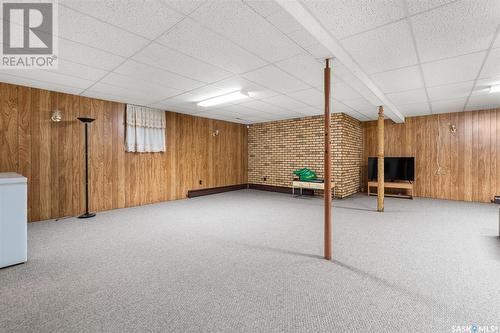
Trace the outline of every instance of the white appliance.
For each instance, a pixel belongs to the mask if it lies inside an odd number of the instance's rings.
[[[0,268],[17,264],[22,263],[27,261],[27,178],[15,173],[0,173]]]

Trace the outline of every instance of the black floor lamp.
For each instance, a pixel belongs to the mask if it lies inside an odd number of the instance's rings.
[[[96,119],[84,117],[78,117],[77,119],[81,121],[81,122],[85,124],[85,213],[79,216],[78,218],[90,218],[95,216],[97,214],[90,212],[89,211],[89,181],[88,158],[88,125]]]

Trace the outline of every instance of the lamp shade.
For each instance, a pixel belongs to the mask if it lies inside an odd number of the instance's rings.
[[[78,117],[77,119],[84,123],[90,123],[94,121],[95,120],[94,118],[84,117]]]

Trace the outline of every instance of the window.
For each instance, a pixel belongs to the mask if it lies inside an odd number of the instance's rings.
[[[131,152],[163,152],[166,150],[165,135],[166,122],[165,111],[153,109],[145,107],[127,104],[126,113],[126,151]]]

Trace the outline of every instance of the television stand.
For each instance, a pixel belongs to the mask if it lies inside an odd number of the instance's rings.
[[[395,181],[387,182],[388,181],[384,182],[384,189],[390,188],[395,189],[404,189],[406,193],[407,194],[383,194],[387,197],[395,197],[400,198],[413,199],[413,183],[411,182],[399,182]],[[374,188],[378,187],[378,182],[376,181],[369,181],[367,190],[369,196],[373,195],[376,196],[377,192],[372,193],[370,188],[376,187]]]

